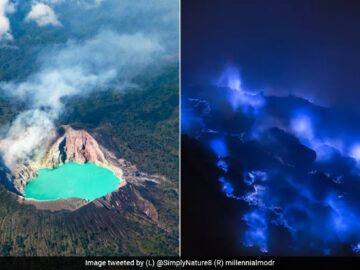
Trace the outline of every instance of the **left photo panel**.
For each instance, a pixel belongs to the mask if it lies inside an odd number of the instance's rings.
[[[116,0],[42,0],[36,1],[0,0],[0,256],[179,256],[179,0],[146,1]]]

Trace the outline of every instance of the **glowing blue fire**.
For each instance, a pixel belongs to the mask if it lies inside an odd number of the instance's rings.
[[[254,184],[255,181],[259,181],[263,182],[267,180],[268,178],[268,176],[266,172],[260,171],[252,171],[248,172],[245,172],[243,178],[244,176],[244,181],[247,185],[251,185]]]
[[[247,193],[241,198],[250,205],[262,207],[265,206],[264,199],[265,194],[266,196],[267,190],[264,186],[258,185],[253,185],[253,191]]]
[[[340,198],[331,194],[330,194],[326,200],[326,202],[333,210],[331,219],[332,221],[333,227],[339,238],[343,241],[345,241],[350,239],[354,236],[354,232],[357,236],[358,240],[360,239],[360,235],[357,233],[360,229],[360,225],[358,221],[359,213]]]
[[[222,191],[227,195],[225,196],[232,197],[234,194],[234,188],[230,182],[223,177],[221,177],[220,179],[219,177],[219,182],[223,183],[222,184]]]
[[[219,139],[214,139],[209,142],[210,148],[216,153],[218,157],[226,157],[228,154],[228,150],[225,141],[223,139],[217,138]]]
[[[356,160],[358,162],[360,162],[360,144],[357,144],[353,146],[350,151],[350,156]]]
[[[241,86],[240,72],[239,71],[236,67],[232,66],[228,66],[221,75],[217,83],[220,87],[227,87],[233,90],[238,91],[242,91]]]
[[[242,86],[241,78],[240,77],[240,73],[236,67],[230,66],[222,73],[216,85],[223,87],[227,87],[233,91],[229,94],[229,101],[232,107],[235,111],[240,108],[243,112],[248,113],[256,113],[256,111],[260,109],[264,106],[265,102],[264,96],[259,93],[253,93],[249,91],[244,90]]]
[[[253,126],[240,134],[216,130],[210,136],[218,136],[209,140],[207,135],[203,141],[217,156],[216,165],[221,175],[218,180],[221,184],[221,190],[226,197],[244,204],[250,209],[242,213],[242,221],[247,225],[241,240],[245,247],[256,247],[262,252],[272,252],[272,244],[270,232],[275,227],[281,227],[289,236],[289,244],[294,253],[309,250],[326,255],[338,254],[345,246],[355,254],[360,254],[360,207],[358,203],[360,176],[360,144],[358,140],[359,134],[347,134],[347,130],[336,130],[330,119],[328,123],[323,123],[315,110],[308,109],[308,100],[300,106],[288,109],[289,114],[285,116],[270,115],[267,105],[267,96],[246,91],[236,68],[230,67],[225,70],[218,81],[225,98],[233,109],[233,113],[249,116],[255,120]],[[273,154],[262,146],[262,136],[270,127],[276,127],[296,137],[294,144],[304,144],[297,149],[310,148],[316,152],[316,160],[305,169],[288,163],[286,153]],[[261,155],[269,155],[271,162],[258,162],[252,152],[236,152],[232,147],[234,138],[238,138],[237,143],[252,149],[249,145],[255,142],[260,145]],[[185,115],[185,120],[193,123],[187,126],[197,125],[200,121],[206,129],[205,115],[195,114],[191,116]],[[254,164],[246,161],[253,159],[257,161]],[[226,120],[227,114],[221,116]],[[300,153],[300,157],[308,158]]]
[[[296,115],[291,121],[291,128],[295,133],[297,135],[301,138],[309,139],[309,140],[313,139],[314,135],[313,129],[312,120],[310,116],[305,114],[298,114],[300,115]]]
[[[265,253],[268,252],[267,241],[267,231],[266,212],[262,210],[255,210],[251,212],[244,215],[243,219],[249,228],[245,231],[244,240],[243,242],[244,246],[251,247],[255,246],[259,247],[260,251]]]
[[[228,170],[228,165],[225,160],[221,159],[219,159],[217,163],[217,167],[224,171],[226,173]]]

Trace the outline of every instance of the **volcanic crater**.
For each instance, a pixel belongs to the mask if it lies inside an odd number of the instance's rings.
[[[157,210],[151,202],[142,197],[136,188],[146,186],[149,182],[158,183],[162,180],[162,177],[157,175],[151,175],[138,171],[137,167],[124,159],[117,158],[115,154],[103,146],[91,135],[87,131],[75,129],[68,125],[64,125],[52,131],[49,135],[50,140],[43,155],[37,160],[25,163],[21,163],[10,169],[3,165],[0,168],[1,177],[6,186],[17,198],[20,203],[33,205],[38,209],[55,211],[64,210],[68,210],[73,211],[92,202],[99,207],[121,207],[121,202],[132,205],[143,213],[152,221],[156,222],[158,218]],[[25,187],[32,179],[36,178],[38,170],[46,168],[51,169],[57,168],[70,162],[74,163],[83,164],[90,162],[98,166],[109,170],[119,179],[119,183],[116,189],[110,193],[92,201],[79,198],[72,198],[42,201],[38,200],[29,199],[24,196]]]

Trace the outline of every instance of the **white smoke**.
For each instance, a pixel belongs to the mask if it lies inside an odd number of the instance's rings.
[[[57,26],[61,26],[61,24],[52,8],[48,5],[47,5],[43,3],[37,2],[32,5],[31,9],[26,18],[26,21],[34,21],[39,27],[50,25]]]
[[[44,150],[43,146],[45,146],[51,138],[49,137],[50,131],[54,128],[52,115],[37,109],[26,111],[20,114],[12,124],[8,131],[6,139],[1,141],[0,148],[3,158],[7,166],[11,168],[16,164],[21,163],[25,163],[30,160],[36,160],[42,155]]]
[[[4,139],[0,142],[0,151],[7,166],[11,168],[20,162],[24,162],[38,158],[49,137],[50,131],[54,126],[54,122],[64,109],[63,99],[76,95],[85,95],[97,90],[107,89],[115,78],[118,82],[126,83],[161,56],[163,49],[157,40],[140,33],[128,35],[124,34],[121,35],[111,30],[103,30],[96,36],[83,42],[69,41],[61,48],[52,49],[44,52],[39,60],[41,64],[40,69],[22,82],[0,82],[0,89],[9,96],[17,98],[29,104],[31,109],[20,114],[12,124]]]

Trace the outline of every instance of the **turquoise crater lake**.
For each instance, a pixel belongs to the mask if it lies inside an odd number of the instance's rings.
[[[103,196],[115,190],[118,185],[120,180],[112,171],[89,162],[84,164],[80,164],[72,162],[53,169],[40,169],[37,173],[38,176],[30,181],[25,188],[24,197],[28,199],[42,200],[52,200],[74,198],[78,198],[85,199],[90,201]]]

